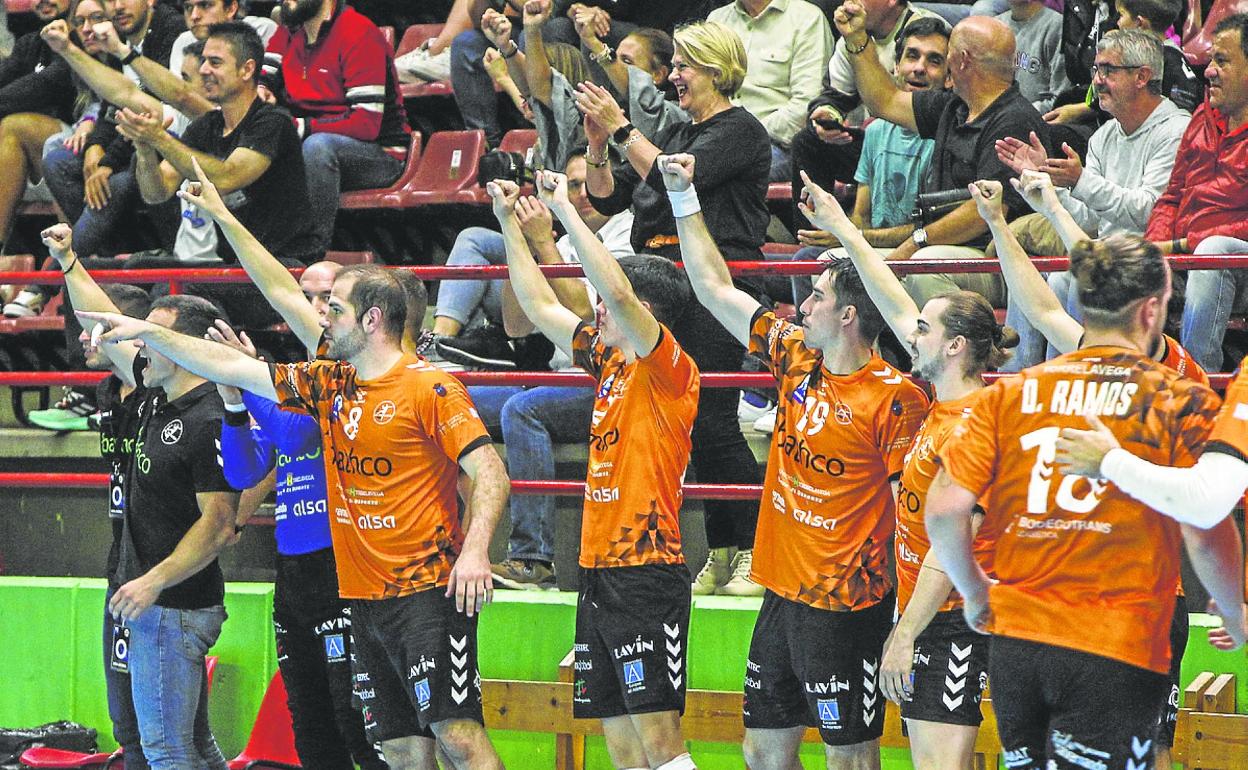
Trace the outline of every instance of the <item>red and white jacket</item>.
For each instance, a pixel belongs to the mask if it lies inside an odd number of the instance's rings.
[[[324,23],[314,44],[309,45],[304,29],[281,26],[268,43],[260,80],[293,115],[301,137],[320,132],[341,134],[365,141],[375,141],[384,146],[406,149],[410,132],[404,109],[392,52],[378,27],[371,20],[339,1],[333,16]]]

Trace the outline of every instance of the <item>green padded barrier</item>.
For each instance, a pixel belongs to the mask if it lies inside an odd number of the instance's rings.
[[[113,748],[103,693],[101,623],[105,582],[99,579],[0,577],[0,615],[6,632],[0,636],[0,726],[29,726],[57,719],[74,719],[100,729],[102,749]],[[229,619],[213,652],[220,658],[210,702],[213,728],[227,757],[235,756],[244,745],[267,681],[276,666],[271,623],[272,584],[228,583],[226,603]],[[480,629],[480,667],[484,678],[557,681],[559,662],[571,648],[576,597],[573,593],[501,592],[483,614]],[[690,631],[689,680],[694,688],[734,690],[739,688],[758,600],[726,597],[696,597]],[[1248,669],[1244,653],[1220,653],[1207,645],[1204,634],[1214,621],[1207,615],[1192,614],[1190,645],[1182,667],[1185,685],[1201,670],[1238,674],[1238,703],[1248,713]],[[491,736],[507,766],[515,770],[547,770],[553,766],[554,736],[496,730]],[[739,770],[743,765],[739,745],[695,743],[691,748],[702,770]],[[602,739],[587,740],[587,766],[593,770],[611,767]],[[907,770],[910,766],[905,750],[884,751],[885,770]],[[823,767],[822,747],[809,744],[801,750],[804,767]]]

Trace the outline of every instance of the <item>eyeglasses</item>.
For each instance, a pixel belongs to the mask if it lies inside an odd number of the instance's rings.
[[[75,16],[72,20],[74,26],[80,28],[89,25],[94,26],[111,20],[105,13],[99,12],[86,16]]]
[[[1094,76],[1106,78],[1115,71],[1130,70],[1138,69],[1146,65],[1118,65],[1106,63],[1094,63],[1092,70]]]

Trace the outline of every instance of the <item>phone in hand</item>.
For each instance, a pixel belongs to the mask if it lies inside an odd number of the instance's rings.
[[[846,126],[839,121],[832,118],[824,117],[820,118],[816,118],[814,122],[822,128],[831,131],[841,131],[849,134],[856,140],[861,140],[864,135],[864,131],[861,127],[851,126]]]

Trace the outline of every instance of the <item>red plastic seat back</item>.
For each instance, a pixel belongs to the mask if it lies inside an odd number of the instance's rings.
[[[371,251],[327,251],[324,256],[325,260],[346,266],[350,265],[365,264],[375,264],[377,260],[376,254]]]
[[[402,55],[418,47],[427,40],[437,37],[444,28],[444,24],[415,24],[410,26],[405,30],[395,55]]]
[[[411,184],[418,170],[421,156],[422,136],[419,132],[413,131],[411,137],[405,166],[400,176],[389,186],[384,188],[348,191],[340,194],[340,209],[400,208],[402,204],[397,195]]]
[[[479,161],[486,148],[485,132],[475,131],[450,131],[434,133],[429,139],[420,161],[419,167],[413,179],[403,192],[411,205],[431,203],[473,202]]]
[[[1234,14],[1248,12],[1248,0],[1214,0],[1207,15],[1202,20],[1200,0],[1187,0],[1188,12],[1182,33],[1183,49],[1189,63],[1196,67],[1206,67],[1211,57],[1212,42],[1215,35],[1214,29],[1223,19]]]
[[[396,33],[393,26],[383,26],[379,28],[386,43],[390,51],[395,51]]]

